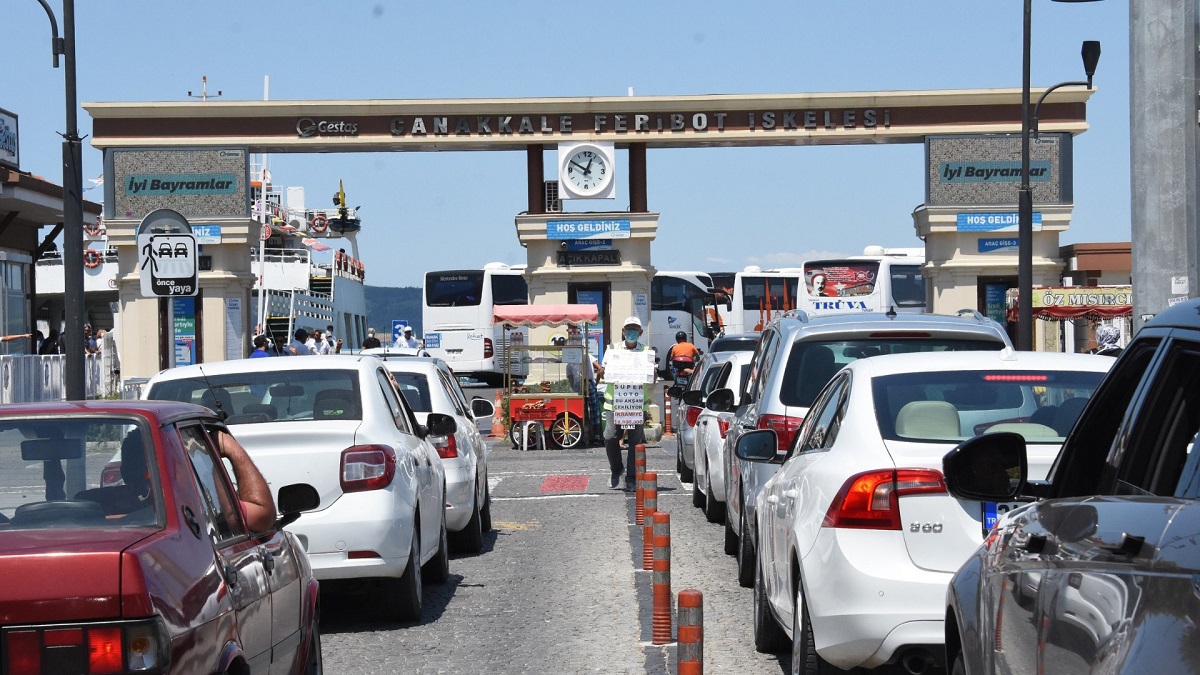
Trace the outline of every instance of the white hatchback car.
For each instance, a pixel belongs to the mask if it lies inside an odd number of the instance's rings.
[[[943,456],[962,441],[982,433],[1010,430],[1024,435],[1029,451],[1029,478],[1045,478],[1066,433],[1114,360],[1093,355],[1003,351],[992,353],[934,353],[881,356],[854,361],[839,372],[817,396],[782,465],[758,494],[758,557],[754,590],[754,635],[756,647],[765,653],[786,647],[785,636],[790,634],[793,672],[822,673],[901,662],[908,672],[921,672],[943,662],[945,599],[950,578],[976,549],[999,514],[1018,505],[959,500],[948,494],[941,470]],[[735,446],[738,456],[751,461],[778,463],[775,430],[746,431]]]
[[[695,436],[695,479],[693,483],[693,505],[704,510],[708,521],[714,523],[724,523],[725,511],[725,492],[723,446],[729,427],[735,416],[732,411],[737,405],[737,398],[743,387],[748,375],[753,351],[730,352],[726,360],[718,364],[718,370],[711,393],[727,389],[732,399],[732,404],[727,411],[718,411],[704,407],[698,415]],[[726,552],[731,554],[736,551],[736,538],[730,543],[727,536]]]
[[[441,584],[449,575],[444,466],[430,440],[451,435],[457,430],[453,417],[430,414],[427,427],[419,424],[381,360],[370,356],[330,355],[233,360],[175,368],[160,372],[146,384],[144,398],[199,403],[227,416],[226,423],[271,485],[307,483],[319,490],[321,507],[290,526],[303,543],[318,581],[380,579],[384,612],[395,620],[409,621],[421,618],[423,579]]]
[[[414,412],[419,423],[426,424],[430,413],[440,413],[455,418],[458,429],[451,435],[430,439],[442,460],[445,471],[447,527],[450,533],[450,543],[455,550],[472,553],[479,552],[483,547],[483,534],[492,530],[487,474],[489,445],[480,432],[490,432],[495,409],[491,401],[478,397],[468,401],[451,369],[445,361],[435,358],[406,356],[399,358],[383,356],[386,366],[395,379],[398,388]]]

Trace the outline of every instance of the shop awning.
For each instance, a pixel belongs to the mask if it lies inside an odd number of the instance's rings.
[[[595,305],[587,304],[561,304],[559,305],[514,305],[495,307],[493,315],[493,324],[507,324],[527,326],[555,326],[569,324],[596,323],[599,317]]]
[[[1132,316],[1132,286],[1121,286],[1073,287],[1039,287],[1033,289],[1032,300],[1032,311],[1034,318],[1050,320],[1091,319],[1107,319]],[[1009,321],[1017,321],[1019,312],[1016,289],[1009,289],[1007,296],[1008,306],[1007,313]]]

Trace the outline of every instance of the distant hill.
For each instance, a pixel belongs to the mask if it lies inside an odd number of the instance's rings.
[[[407,320],[418,337],[422,335],[422,312],[421,287],[381,287],[368,285],[364,288],[367,313],[367,326],[375,328],[379,333],[390,335],[393,320]]]

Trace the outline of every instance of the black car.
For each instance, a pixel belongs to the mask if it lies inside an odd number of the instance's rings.
[[[1126,348],[1078,418],[1045,482],[1027,482],[1024,440],[1014,433],[980,435],[958,446],[943,459],[948,491],[957,496],[1015,507],[988,532],[985,542],[954,576],[947,597],[945,652],[953,673],[1036,672],[1056,673],[1200,673],[1200,449],[1195,446],[1200,430],[1200,301],[1187,301],[1153,318]]]

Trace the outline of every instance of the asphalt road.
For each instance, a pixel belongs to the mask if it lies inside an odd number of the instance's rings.
[[[650,573],[642,570],[641,528],[634,525],[634,494],[607,488],[608,465],[602,448],[520,452],[505,442],[493,444],[489,474],[493,504],[494,530],[486,536],[482,554],[452,556],[450,581],[442,586],[425,585],[425,615],[419,623],[395,624],[380,620],[371,589],[326,589],[322,596],[323,653],[329,673],[474,673],[484,669],[491,673],[676,673],[676,644],[652,645],[652,594]],[[674,471],[674,440],[648,448],[648,467],[659,474],[659,506],[672,514],[672,592],[693,588],[704,593],[704,671],[748,675],[786,672],[789,657],[757,654],[751,639],[751,590],[737,586],[735,560],[722,552],[722,527],[706,522],[701,512],[691,506],[691,485],[681,485]]]

